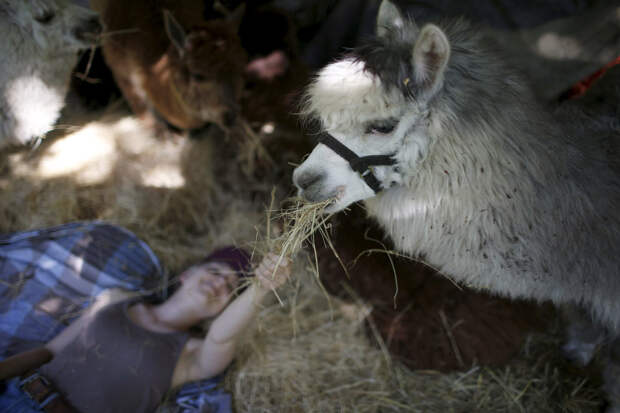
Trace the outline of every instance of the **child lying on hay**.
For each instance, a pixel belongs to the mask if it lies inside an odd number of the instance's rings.
[[[54,228],[15,234],[0,239],[0,294],[3,298],[0,320],[0,356],[5,357],[23,351],[0,362],[0,380],[16,376],[5,383],[0,395],[0,412],[80,411],[85,412],[153,412],[172,389],[185,385],[176,396],[176,403],[189,411],[201,411],[207,406],[217,412],[231,411],[230,397],[216,388],[214,378],[225,370],[233,359],[236,344],[241,334],[253,320],[255,308],[270,291],[284,283],[290,275],[289,262],[269,253],[252,272],[249,253],[234,247],[218,249],[179,276],[179,286],[167,299],[154,302],[139,296],[117,298],[104,294],[64,330],[59,317],[86,305],[105,288],[118,287],[143,293],[162,285],[162,272],[157,259],[146,244],[124,229],[101,223],[75,223]],[[191,337],[188,330],[205,319],[213,319],[206,337]],[[253,272],[257,282],[243,283],[240,279]],[[249,284],[231,303],[231,297]]]

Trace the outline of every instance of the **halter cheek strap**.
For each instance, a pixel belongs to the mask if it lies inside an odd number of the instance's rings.
[[[359,174],[370,188],[376,193],[380,192],[382,189],[380,182],[375,176],[371,168],[373,166],[391,166],[397,164],[392,155],[373,155],[360,157],[355,153],[328,133],[322,133],[318,141],[325,145],[348,162],[353,170]]]

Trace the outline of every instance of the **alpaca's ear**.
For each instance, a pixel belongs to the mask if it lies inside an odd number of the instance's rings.
[[[231,24],[231,26],[235,28],[235,31],[238,31],[241,25],[243,18],[245,14],[245,10],[246,8],[245,3],[242,3],[233,11],[226,17],[227,21]]]
[[[427,24],[421,30],[413,49],[412,62],[414,70],[415,81],[424,91],[431,91],[440,86],[443,80],[443,75],[450,57],[450,44],[444,32],[438,27],[432,24]]]
[[[404,23],[404,19],[398,7],[389,0],[383,0],[381,4],[378,12],[376,29],[376,33],[379,37],[383,37],[389,32],[403,27]]]
[[[175,47],[180,55],[182,56],[185,50],[186,40],[186,36],[185,31],[181,25],[179,24],[170,11],[164,9],[164,23],[166,32],[169,39]]]

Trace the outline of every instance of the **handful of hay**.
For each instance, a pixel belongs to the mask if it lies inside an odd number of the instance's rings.
[[[298,198],[293,200],[293,205],[284,208],[279,211],[275,217],[271,218],[271,209],[268,213],[268,218],[266,238],[266,247],[271,251],[277,252],[282,257],[293,257],[301,250],[305,242],[310,240],[314,245],[315,233],[319,233],[323,240],[329,242],[329,232],[330,227],[327,222],[331,216],[324,213],[325,208],[331,203],[331,200],[327,200],[317,203],[308,203]],[[272,231],[271,220],[282,221],[282,228],[278,231]]]
[[[267,212],[267,219],[265,235],[265,239],[258,239],[253,250],[261,255],[271,252],[278,254],[279,258],[274,273],[284,259],[293,259],[302,249],[307,242],[312,246],[315,259],[313,267],[318,278],[318,264],[316,260],[316,249],[315,245],[316,233],[320,236],[322,240],[328,244],[334,253],[338,257],[331,241],[329,232],[332,227],[328,222],[332,214],[325,214],[325,209],[333,200],[329,199],[316,203],[309,203],[299,198],[293,198],[285,201],[286,206],[276,211],[273,207],[275,200],[275,188],[271,195],[271,202]],[[274,226],[273,222],[277,222],[278,226]]]

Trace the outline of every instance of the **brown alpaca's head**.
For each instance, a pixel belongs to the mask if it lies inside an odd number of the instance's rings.
[[[171,43],[165,57],[165,67],[160,74],[168,78],[172,100],[168,106],[171,110],[161,114],[170,123],[182,129],[194,129],[202,127],[209,123],[215,123],[225,130],[233,127],[239,114],[239,103],[244,85],[244,72],[248,57],[241,44],[238,32],[244,10],[240,7],[225,18],[210,21],[205,24],[186,32],[169,11],[164,11],[164,19],[166,31]]]

